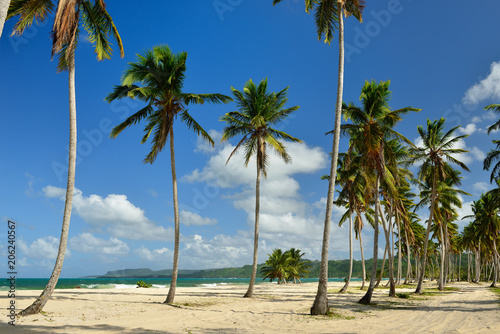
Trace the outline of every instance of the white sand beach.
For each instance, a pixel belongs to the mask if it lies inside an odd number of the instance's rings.
[[[374,305],[366,306],[357,303],[365,291],[359,291],[359,282],[354,282],[347,293],[341,294],[337,293],[342,283],[329,283],[329,301],[334,313],[333,317],[309,316],[309,309],[313,302],[317,283],[279,285],[275,284],[265,284],[256,286],[254,299],[242,298],[247,286],[230,286],[177,288],[175,305],[163,304],[168,289],[110,289],[100,290],[82,289],[56,290],[52,298],[46,305],[42,314],[18,318],[15,327],[8,325],[5,306],[8,301],[6,296],[1,296],[3,315],[0,320],[0,333],[472,333],[500,333],[500,308],[498,296],[491,291],[486,284],[453,283],[449,285],[459,290],[402,298],[388,298],[388,289],[376,289],[373,299]],[[19,309],[29,305],[41,291],[18,291],[16,302]],[[415,289],[397,289],[397,293],[411,292]],[[425,287],[435,288],[434,284]]]

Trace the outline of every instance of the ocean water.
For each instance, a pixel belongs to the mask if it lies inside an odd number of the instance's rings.
[[[136,288],[136,282],[141,280],[145,282],[153,285],[152,288],[162,288],[169,287],[171,279],[166,278],[60,278],[55,289],[72,289],[76,288],[87,289],[125,289]],[[203,278],[178,278],[177,282],[177,286],[182,287],[213,287],[227,285],[249,285],[250,278],[221,278],[217,279]],[[19,278],[15,280],[16,290],[43,290],[49,279],[39,278]],[[5,278],[0,279],[0,291],[8,291],[10,288],[10,282]],[[301,282],[318,282],[318,278],[304,278]],[[269,284],[268,280],[257,279],[255,284]],[[342,278],[330,278],[329,282],[343,282]],[[353,281],[359,281],[359,279],[353,279]]]

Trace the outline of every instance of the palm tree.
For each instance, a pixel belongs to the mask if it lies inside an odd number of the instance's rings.
[[[301,253],[301,249],[292,248],[285,252],[288,253],[291,259],[290,264],[291,268],[289,272],[289,277],[294,280],[294,283],[298,282],[301,283],[300,278],[305,277],[309,274],[310,261],[301,259],[305,253]]]
[[[19,313],[19,315],[27,315],[39,313],[50,297],[58,281],[64,260],[70,223],[75,177],[76,148],[77,144],[75,74],[75,60],[74,56],[76,48],[81,24],[89,35],[89,40],[93,43],[98,60],[109,59],[112,53],[112,49],[109,40],[110,35],[116,40],[122,57],[124,56],[123,46],[120,37],[111,17],[105,8],[105,3],[101,0],[92,2],[83,0],[59,0],[52,32],[52,56],[59,55],[58,71],[67,70],[69,75],[69,115],[70,123],[68,173],[64,213],[58,253],[53,271],[48,283],[40,296],[27,308]],[[38,1],[34,3],[30,0],[13,0],[9,9],[7,19],[18,17],[19,19],[14,28],[13,34],[21,35],[25,29],[31,26],[34,19],[39,24],[47,19],[49,13],[55,8],[51,0]]]
[[[453,137],[453,133],[461,126],[457,126],[444,133],[444,118],[432,122],[427,119],[427,130],[420,126],[416,127],[423,142],[422,147],[417,147],[410,150],[413,157],[409,160],[414,163],[421,162],[418,175],[419,180],[430,179],[431,188],[430,207],[430,211],[424,244],[422,266],[417,287],[415,293],[422,294],[422,286],[426,265],[428,243],[436,202],[438,181],[442,181],[449,177],[456,182],[458,175],[455,171],[446,161],[452,162],[468,172],[469,170],[466,165],[462,162],[456,159],[453,155],[468,152],[465,150],[457,148],[452,148],[462,139],[469,135],[464,135]]]
[[[496,163],[491,173],[490,179],[490,183],[494,183],[492,182],[500,177],[500,140],[493,140],[492,142],[496,145],[495,149],[490,151],[484,161],[483,168],[485,170],[489,170],[492,164],[496,161]],[[485,107],[484,109],[494,111],[492,112],[500,113],[500,104],[492,104]],[[500,129],[500,119],[497,122],[488,127],[488,135],[492,131]]]
[[[0,37],[1,37],[4,25],[4,23],[6,19],[9,7],[11,0],[0,0]]]
[[[272,254],[268,254],[269,258],[266,260],[265,265],[261,268],[260,272],[263,276],[263,280],[270,279],[270,282],[273,282],[274,278],[278,280],[278,284],[284,283],[286,284],[291,271],[294,271],[292,264],[293,259],[288,251],[282,252],[282,249],[274,249]]]
[[[419,111],[420,109],[408,107],[392,111],[389,106],[390,91],[389,89],[390,81],[377,83],[373,81],[366,82],[362,89],[360,97],[363,108],[350,104],[344,108],[345,118],[352,120],[353,124],[345,124],[341,126],[342,131],[350,136],[350,144],[349,151],[357,151],[362,157],[360,166],[364,169],[366,184],[365,194],[367,198],[375,201],[375,208],[373,264],[370,285],[365,296],[358,302],[363,303],[370,303],[376,281],[376,268],[378,253],[378,233],[379,215],[383,214],[380,205],[380,182],[384,182],[388,188],[394,189],[394,178],[385,164],[391,164],[396,158],[389,142],[393,139],[406,142],[410,146],[412,142],[392,128],[402,120],[402,116],[412,111]]]
[[[188,112],[187,108],[188,104],[202,104],[206,102],[215,103],[226,103],[233,100],[229,97],[221,94],[204,94],[186,93],[182,91],[185,76],[187,53],[183,52],[174,55],[167,45],[160,45],[137,56],[137,61],[129,64],[123,75],[119,86],[114,86],[113,92],[107,95],[106,101],[110,103],[115,100],[128,97],[140,100],[148,104],[128,118],[122,123],[113,128],[110,136],[115,139],[125,128],[145,120],[147,123],[144,129],[145,134],[142,139],[141,143],[146,143],[152,134],[152,147],[144,162],[152,164],[170,139],[170,150],[173,196],[175,231],[175,239],[172,278],[168,294],[165,303],[171,304],[174,300],[177,280],[179,249],[179,210],[177,190],[177,181],[175,165],[174,136],[174,121],[178,117],[194,132],[213,145],[213,141],[208,134],[195,120]]]
[[[277,93],[271,93],[267,91],[267,77],[256,86],[251,79],[245,84],[242,92],[232,87],[232,91],[237,103],[238,111],[229,112],[220,118],[227,123],[223,131],[222,142],[239,135],[244,135],[228,158],[227,163],[240,148],[244,148],[245,167],[249,164],[251,157],[256,154],[256,165],[257,171],[256,186],[255,222],[253,264],[251,279],[248,289],[244,297],[252,298],[257,269],[259,224],[260,200],[260,185],[261,173],[267,178],[267,170],[268,160],[267,147],[272,148],[285,163],[290,163],[291,159],[280,139],[295,142],[302,141],[283,132],[269,127],[285,119],[299,107],[284,108],[287,101],[287,93],[288,87]]]
[[[342,154],[339,157],[337,176],[337,182],[343,187],[334,203],[338,206],[345,206],[347,210],[340,220],[338,225],[341,226],[347,219],[349,222],[349,256],[350,262],[349,267],[348,276],[344,285],[339,292],[346,292],[351,279],[353,267],[353,225],[352,216],[355,211],[355,207],[362,201],[363,193],[363,172],[358,168],[360,159],[361,157],[352,151],[350,155]]]
[[[481,244],[486,245],[486,250],[490,253],[493,261],[494,269],[494,277],[491,286],[496,288],[496,283],[498,279],[499,265],[499,257],[497,245],[500,234],[500,208],[498,204],[498,200],[493,192],[487,192],[486,194],[482,194],[479,200],[474,202],[473,206],[474,218],[475,218],[474,222],[476,233],[476,238],[481,240]],[[471,216],[467,216],[463,218],[471,218]]]
[[[333,138],[329,185],[328,190],[324,226],[320,272],[317,294],[311,310],[311,315],[326,315],[329,309],[327,295],[328,271],[328,254],[330,231],[330,227],[332,215],[336,176],[339,146],[343,88],[344,76],[344,27],[343,16],[352,15],[362,23],[362,13],[365,6],[365,0],[305,0],[305,7],[307,14],[314,10],[318,39],[321,39],[324,34],[326,43],[330,44],[333,39],[334,30],[338,29],[339,39],[339,53],[337,98],[335,116],[335,129]],[[280,2],[283,0],[273,0],[273,6]]]

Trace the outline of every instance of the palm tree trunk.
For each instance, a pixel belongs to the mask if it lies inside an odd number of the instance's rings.
[[[493,236],[493,258],[494,274],[492,284],[489,286],[494,287],[496,287],[496,282],[498,279],[498,256],[496,243],[495,236]]]
[[[383,277],[385,266],[385,264],[387,256],[387,243],[386,246],[384,250],[384,254],[381,268],[379,276],[375,285],[375,287],[376,289],[379,285]]]
[[[67,183],[63,221],[58,252],[54,268],[51,276],[45,288],[39,297],[28,307],[19,313],[20,316],[35,314],[40,312],[50,298],[57,284],[63,265],[68,238],[72,206],[75,179],[76,163],[77,139],[76,110],[75,66],[74,54],[72,54],[68,60],[68,68],[69,104],[69,128],[70,126],[69,143],[68,176]]]
[[[10,3],[11,0],[0,0],[0,37],[2,36],[3,26],[4,28],[4,23],[6,19],[8,10]]]
[[[438,285],[438,289],[440,290],[444,290],[445,272],[445,265],[446,249],[445,243],[442,223],[440,223],[441,243],[441,256],[440,275]]]
[[[428,247],[428,243],[433,217],[434,210],[435,206],[436,196],[436,172],[434,172],[433,175],[432,187],[431,204],[430,213],[426,232],[426,236],[424,240],[424,247],[423,254],[422,265],[417,286],[415,293],[418,294],[422,294],[422,288],[424,277],[425,272],[427,255]]]
[[[391,232],[390,225],[391,227],[391,217],[389,217],[389,224],[386,223],[381,206],[379,204],[378,209],[380,213],[382,224],[386,238],[386,247],[388,258],[388,265],[389,281],[388,283],[390,287],[389,292],[389,297],[396,297],[394,278],[394,260],[392,250],[392,245],[394,244],[391,240],[390,232]]]
[[[398,236],[398,260],[397,273],[397,277],[396,284],[399,285],[401,284],[402,274],[402,251],[401,232],[399,220],[399,216],[400,215],[396,214],[396,224]]]
[[[411,259],[411,251],[409,243],[406,229],[405,228],[405,233],[407,252],[407,271],[405,280],[405,284],[409,282],[410,281],[411,283],[411,274],[412,270]]]
[[[255,159],[257,160],[257,166],[256,189],[256,193],[255,216],[255,220],[254,243],[254,250],[253,259],[252,272],[250,281],[248,289],[243,298],[249,298],[253,297],[253,293],[256,277],[257,270],[258,252],[258,247],[259,225],[260,203],[260,184],[261,174],[260,163],[259,159]]]
[[[480,272],[481,268],[480,259],[480,241],[479,243],[478,250],[476,250],[475,255],[475,278],[474,283],[479,283],[480,279]]]
[[[467,281],[469,282],[471,281],[470,276],[471,259],[470,255],[471,255],[470,251],[468,251],[467,254]]]
[[[375,210],[374,236],[373,255],[373,260],[372,273],[370,279],[370,283],[366,293],[358,302],[362,304],[370,304],[373,293],[374,288],[375,288],[377,268],[378,256],[378,223],[379,225],[378,216],[378,210]],[[380,202],[379,194],[378,193],[380,181],[379,177],[377,174],[375,193],[376,203],[376,208]]]
[[[342,7],[338,4],[338,23],[339,53],[338,76],[338,82],[336,108],[335,115],[335,126],[334,131],[329,184],[327,198],[326,211],[324,225],[320,270],[320,274],[317,293],[313,304],[310,310],[311,315],[326,315],[329,310],[327,294],[328,278],[328,255],[330,232],[330,228],[333,206],[338,155],[339,147],[342,106],[343,85],[344,77],[344,26],[342,12]]]
[[[360,248],[362,263],[362,271],[363,275],[362,280],[362,284],[360,290],[363,290],[365,285],[366,277],[366,271],[364,255],[363,248],[361,233],[361,231],[359,231],[358,236],[359,234]]]
[[[350,261],[350,265],[347,279],[344,286],[342,288],[339,292],[346,292],[350,282],[352,276],[353,264],[353,247],[352,226],[352,211],[353,210],[349,209],[349,245]]]
[[[174,218],[175,230],[174,250],[172,276],[171,282],[168,294],[166,299],[164,303],[170,304],[174,302],[178,272],[179,254],[180,233],[179,214],[178,198],[177,183],[175,163],[174,136],[173,127],[171,125],[170,132],[170,142],[171,164],[172,181],[173,191]]]

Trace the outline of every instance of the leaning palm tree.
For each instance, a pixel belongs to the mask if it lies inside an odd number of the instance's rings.
[[[458,182],[458,174],[446,161],[453,163],[465,170],[469,171],[467,166],[452,155],[467,153],[466,149],[454,148],[461,139],[467,137],[467,135],[453,137],[454,132],[461,126],[457,126],[444,133],[444,118],[432,122],[427,119],[427,130],[420,126],[416,127],[423,142],[422,147],[415,147],[410,150],[412,157],[410,160],[413,163],[422,163],[419,169],[418,176],[419,180],[430,180],[431,189],[430,204],[430,211],[424,244],[422,266],[420,273],[417,287],[415,293],[421,294],[423,281],[426,265],[426,257],[431,227],[435,210],[438,182],[450,177],[453,181]]]
[[[256,195],[253,263],[250,284],[244,297],[252,298],[257,269],[259,224],[260,200],[260,184],[261,174],[267,177],[268,156],[267,147],[272,148],[285,163],[290,163],[291,159],[280,139],[295,142],[302,141],[283,132],[269,127],[285,119],[299,107],[284,108],[287,101],[287,93],[288,87],[277,93],[267,91],[267,79],[262,80],[257,87],[251,79],[244,86],[243,92],[232,87],[232,91],[237,103],[238,111],[229,112],[220,118],[227,123],[223,131],[222,142],[239,135],[244,135],[228,158],[227,163],[234,154],[242,148],[244,148],[245,167],[249,164],[251,157],[255,154],[257,171],[256,182]]]
[[[330,227],[332,216],[339,147],[342,106],[343,85],[344,79],[344,27],[343,16],[348,16],[352,15],[362,23],[362,15],[365,4],[365,0],[305,0],[305,9],[307,13],[315,10],[315,17],[318,39],[321,39],[324,34],[326,43],[330,44],[333,39],[334,30],[338,30],[339,38],[339,51],[337,99],[336,102],[334,130],[330,171],[330,177],[327,198],[323,237],[319,282],[316,297],[311,310],[311,315],[327,315],[329,308],[327,295],[328,273],[328,253],[330,233]],[[281,2],[283,0],[273,0],[273,5]]]
[[[364,170],[366,185],[365,195],[368,201],[375,201],[373,267],[369,286],[365,295],[359,302],[364,303],[370,303],[376,281],[376,277],[378,250],[378,234],[379,216],[383,214],[380,204],[380,185],[383,181],[387,188],[394,189],[394,178],[385,164],[391,165],[395,158],[390,140],[405,141],[409,146],[413,143],[392,128],[402,120],[402,116],[412,111],[419,111],[420,109],[408,107],[392,111],[389,106],[390,91],[389,89],[390,81],[377,83],[373,81],[366,82],[362,89],[360,97],[362,108],[350,104],[344,108],[344,117],[353,123],[342,125],[341,130],[350,136],[350,145],[349,152],[356,151],[362,156],[361,165]]]
[[[152,164],[170,139],[170,150],[173,196],[175,234],[172,278],[168,294],[165,302],[170,304],[174,301],[177,279],[179,251],[179,211],[175,162],[174,139],[174,121],[178,117],[194,132],[213,145],[213,141],[209,135],[195,120],[188,112],[187,108],[188,104],[202,104],[206,102],[215,103],[226,103],[233,100],[229,97],[221,94],[202,94],[186,93],[182,91],[185,76],[187,53],[183,52],[174,55],[167,45],[160,45],[139,55],[136,62],[130,64],[124,72],[119,86],[114,86],[113,92],[107,95],[106,101],[110,103],[115,100],[129,97],[143,101],[147,105],[128,118],[122,123],[113,128],[110,137],[115,138],[126,128],[143,120],[147,122],[141,143],[146,143],[152,134],[152,147],[144,162]]]
[[[76,148],[77,144],[76,139],[77,130],[76,125],[75,52],[81,25],[89,35],[89,40],[93,43],[98,60],[109,59],[112,53],[112,49],[109,40],[110,35],[116,40],[123,58],[124,54],[121,39],[111,17],[105,8],[104,0],[89,1],[81,0],[59,0],[52,32],[52,56],[59,55],[58,71],[68,70],[69,76],[69,115],[70,123],[68,173],[64,213],[59,248],[54,269],[45,289],[35,302],[27,308],[19,313],[19,315],[27,315],[39,313],[50,297],[58,281],[64,260],[70,223],[75,177]],[[26,28],[30,27],[34,20],[38,23],[45,21],[50,13],[55,7],[51,0],[38,1],[34,2],[30,0],[12,0],[7,19],[18,17],[18,21],[14,27],[13,34],[22,34]]]
[[[11,0],[0,0],[0,37],[1,37],[4,25],[5,19],[6,21],[7,14]]]

